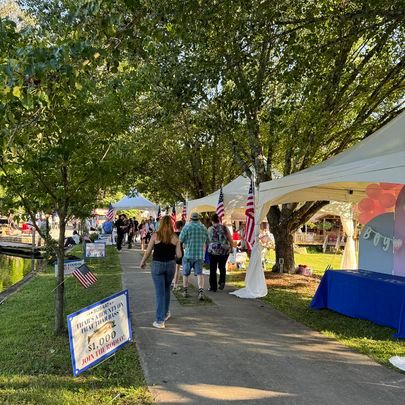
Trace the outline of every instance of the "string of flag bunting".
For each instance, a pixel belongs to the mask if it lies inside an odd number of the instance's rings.
[[[381,242],[382,244],[382,250],[384,251],[388,251],[390,247],[391,243],[394,249],[399,249],[402,245],[402,240],[389,237],[378,232],[371,227],[370,226],[366,226],[362,235],[362,238],[367,240],[372,238],[374,246],[377,247]]]

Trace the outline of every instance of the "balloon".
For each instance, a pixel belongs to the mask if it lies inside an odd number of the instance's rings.
[[[369,212],[364,212],[360,213],[358,220],[363,225],[368,223],[371,219],[375,217],[375,213],[372,211],[367,211]]]
[[[371,198],[377,199],[381,191],[380,186],[376,183],[370,183],[366,188],[366,194]]]
[[[380,183],[380,188],[384,190],[389,190],[393,189],[397,187],[397,184],[393,183]]]
[[[383,208],[390,208],[394,206],[396,202],[396,199],[394,195],[389,193],[381,193],[379,197],[379,202]]]
[[[374,210],[375,216],[382,214],[387,212],[387,208],[383,206],[379,200],[374,200]]]
[[[369,211],[373,211],[375,207],[375,203],[373,199],[369,198],[365,198],[361,200],[358,205],[360,211],[365,212]]]

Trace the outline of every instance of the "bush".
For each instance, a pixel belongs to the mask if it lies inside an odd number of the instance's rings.
[[[91,233],[89,236],[90,240],[93,242],[98,239],[99,235],[99,233]]]

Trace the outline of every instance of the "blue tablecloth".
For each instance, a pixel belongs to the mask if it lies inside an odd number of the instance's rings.
[[[405,278],[381,273],[372,272],[361,270],[356,271],[344,270],[327,270],[324,275],[313,299],[311,303],[311,308],[316,309],[327,308],[351,317],[369,320],[383,326],[387,326],[397,329],[398,333],[393,336],[405,339]]]

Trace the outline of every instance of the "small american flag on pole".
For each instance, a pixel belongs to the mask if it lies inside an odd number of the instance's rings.
[[[87,288],[96,282],[97,282],[97,278],[96,277],[89,269],[85,264],[82,264],[82,265],[72,272],[72,274],[84,288]]]
[[[218,216],[221,224],[224,216],[224,197],[222,188],[221,186],[218,203],[216,209],[216,213]]]
[[[172,208],[171,218],[174,231],[176,231],[176,209],[174,204]]]
[[[187,215],[187,205],[186,201],[184,201],[183,206],[182,214],[181,218],[182,216],[182,220],[185,224],[186,223]]]
[[[252,250],[255,240],[254,230],[255,226],[255,222],[254,215],[255,217],[254,202],[254,197],[253,180],[251,180],[250,186],[247,199],[245,215],[246,215],[246,225],[244,238],[250,251]]]
[[[106,215],[106,219],[109,221],[112,221],[114,217],[114,209],[111,203],[110,203],[108,211]]]

